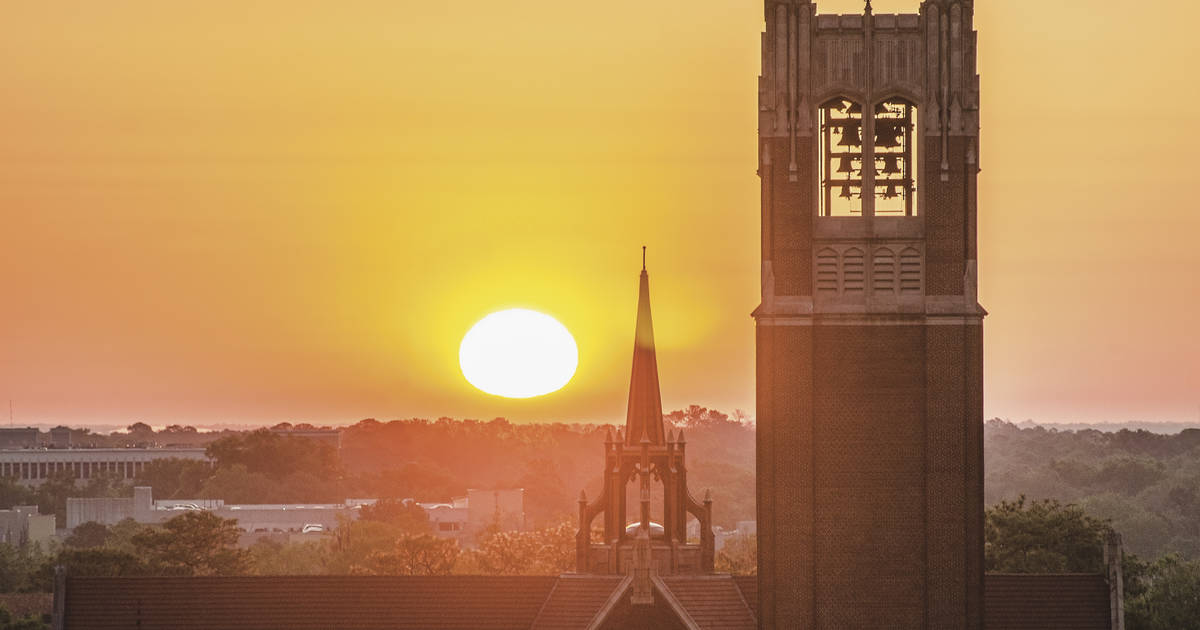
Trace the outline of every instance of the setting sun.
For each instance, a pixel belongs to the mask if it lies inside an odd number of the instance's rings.
[[[479,389],[487,393],[508,398],[529,398],[543,395],[559,390],[572,379],[578,363],[578,350],[574,339],[568,330],[553,317],[528,309],[511,309],[490,314],[474,325],[462,339],[459,356],[461,369],[466,380]]]

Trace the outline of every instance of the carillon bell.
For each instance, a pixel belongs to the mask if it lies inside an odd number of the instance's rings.
[[[853,164],[853,158],[847,154],[840,157],[840,164],[837,170],[840,173],[850,173],[854,171]]]
[[[899,161],[900,155],[883,155],[884,165],[882,173],[888,175],[900,174],[901,172]]]
[[[892,183],[889,183],[882,194],[883,199],[893,199],[899,196],[896,184]]]
[[[837,146],[846,147],[850,147],[861,146],[862,142],[860,132],[860,127],[858,123],[847,123],[842,127],[841,136]]]
[[[885,148],[895,148],[900,146],[899,135],[899,129],[896,125],[888,123],[883,123],[883,121],[877,121],[877,127],[875,137],[875,143],[876,147]]]
[[[842,187],[839,197],[843,199],[851,199],[852,197],[851,185],[849,183],[845,183]]]

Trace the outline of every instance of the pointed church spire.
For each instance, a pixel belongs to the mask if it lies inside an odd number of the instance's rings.
[[[628,445],[638,444],[643,437],[653,445],[663,445],[665,438],[650,306],[648,275],[644,265],[640,277],[638,306],[633,361],[628,403],[625,436]],[[645,248],[643,248],[643,266],[645,263]]]

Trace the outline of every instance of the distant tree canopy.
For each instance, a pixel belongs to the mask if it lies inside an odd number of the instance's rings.
[[[309,439],[278,434],[265,429],[227,436],[209,444],[206,450],[207,455],[214,460],[219,468],[230,468],[234,466],[244,466],[248,472],[264,474],[276,480],[298,473],[306,473],[324,479],[335,479],[341,476],[340,464],[335,450],[327,444]]]
[[[1122,535],[1127,549],[1146,558],[1177,552],[1183,559],[1200,559],[1200,430],[1189,429],[1170,436],[1141,431],[1062,431],[1036,427],[1021,427],[994,419],[985,426],[985,499],[990,505],[1024,495],[1031,500],[1052,499],[1076,504],[1094,518],[1111,520],[1111,526]]]

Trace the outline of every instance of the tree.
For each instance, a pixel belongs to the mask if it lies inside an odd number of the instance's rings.
[[[279,435],[264,428],[248,433],[231,435],[210,443],[206,449],[208,456],[216,461],[218,468],[225,468],[241,465],[251,472],[265,474],[277,480],[295,473],[306,472],[323,479],[335,479],[340,476],[340,468],[337,461],[337,455],[331,446],[308,438]]]
[[[239,533],[235,519],[224,519],[208,511],[190,511],[164,522],[161,529],[147,529],[134,536],[133,543],[142,549],[148,565],[156,574],[177,575],[236,575],[246,573],[249,565],[248,551],[237,548]]]
[[[456,540],[438,537],[428,534],[405,534],[396,540],[394,547],[389,551],[376,551],[370,554],[362,565],[356,565],[351,568],[351,573],[371,575],[449,575],[459,557],[460,551]]]
[[[2,604],[0,604],[0,630],[45,630],[50,627],[43,620],[35,618],[32,614],[27,614],[20,618],[15,618],[9,610]]]
[[[53,471],[36,489],[36,499],[39,513],[46,514],[56,514],[57,527],[64,527],[66,516],[66,502],[69,497],[78,497],[82,494],[76,489],[74,473],[70,471]]]
[[[249,550],[254,574],[259,575],[318,575],[324,573],[327,563],[328,547],[318,542],[282,543],[264,538],[255,543]]]
[[[79,549],[85,549],[103,546],[107,542],[108,536],[108,528],[103,524],[93,521],[89,521],[78,526],[74,529],[69,537],[64,541],[64,545],[70,548]]]
[[[723,548],[717,552],[715,560],[715,570],[720,573],[729,573],[737,575],[755,575],[757,571],[757,539],[755,534],[734,536],[726,540]]]
[[[134,542],[135,537],[147,528],[131,518],[125,518],[108,528],[105,547],[111,549],[123,551],[133,554],[137,554],[141,551]]]
[[[540,530],[523,532],[517,531],[495,532],[482,540],[472,558],[482,573],[498,575],[556,575],[573,569],[575,562],[575,527],[567,520],[556,525]]]
[[[569,514],[566,507],[572,505],[573,493],[566,488],[556,464],[549,458],[539,457],[526,462],[526,470],[513,486],[525,489],[525,509],[530,525],[537,526],[554,522]]]
[[[1129,630],[1200,630],[1200,561],[1183,561],[1179,556],[1173,554],[1162,557],[1150,564],[1127,561],[1126,565],[1134,570],[1127,572],[1126,624]]]
[[[31,590],[31,582],[33,575],[44,558],[39,549],[33,546],[16,547],[6,543],[0,543],[0,593],[25,591]]]
[[[126,430],[131,441],[136,442],[153,442],[155,438],[155,432],[151,426],[143,422],[137,422],[128,426]]]
[[[389,523],[370,520],[358,520],[352,521],[339,516],[339,523],[326,543],[328,552],[326,556],[326,572],[330,574],[349,574],[355,566],[366,566],[368,557],[374,552],[392,549],[399,538],[405,534],[401,529]]]
[[[158,459],[147,462],[136,480],[137,485],[152,486],[156,498],[169,499],[194,498],[198,497],[206,480],[212,476],[213,470],[208,462],[176,458]]]
[[[359,511],[359,520],[377,521],[391,524],[406,532],[417,534],[429,532],[430,526],[428,515],[423,508],[412,501],[400,501],[392,499],[381,499],[373,505],[363,505]]]
[[[32,579],[33,590],[50,593],[54,588],[54,578],[57,567],[62,566],[70,577],[115,577],[147,575],[150,571],[146,564],[136,556],[128,552],[100,547],[88,549],[65,549],[43,562]]]
[[[33,492],[22,484],[14,479],[6,477],[0,477],[0,509],[10,509],[15,506],[22,505],[28,505],[35,502],[35,498]]]
[[[1079,506],[1062,504],[1054,500],[1028,502],[1022,495],[1016,502],[1004,501],[986,510],[985,527],[985,564],[988,571],[1019,573],[1101,572],[1103,568],[1103,543],[1111,532],[1109,523],[1089,517]]]

